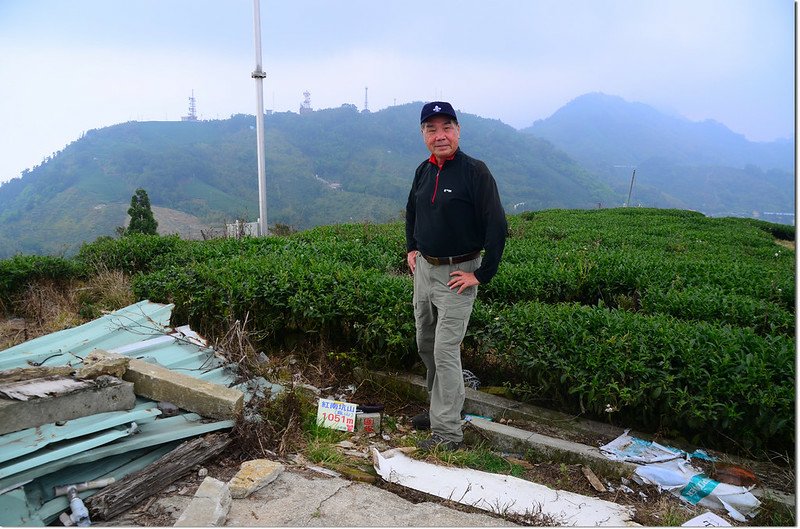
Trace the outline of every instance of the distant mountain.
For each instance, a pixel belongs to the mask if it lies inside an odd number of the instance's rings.
[[[614,189],[621,203],[627,200],[633,168],[636,167],[635,184],[631,202],[657,207],[674,207],[698,210],[711,215],[730,215],[749,216],[767,211],[794,212],[794,143],[790,140],[765,143],[752,142],[715,121],[693,122],[675,115],[667,115],[643,103],[629,102],[619,97],[595,92],[578,97],[544,120],[538,121],[523,131],[551,142],[575,159],[594,175]]]
[[[147,191],[162,233],[179,232],[185,236],[199,237],[201,230],[219,233],[221,226],[236,219],[255,220],[258,214],[255,116],[238,115],[226,120],[191,122],[130,122],[90,131],[43,164],[0,186],[0,259],[17,253],[46,254],[74,252],[83,241],[90,241],[102,235],[113,235],[116,227],[125,224],[130,197],[139,186]],[[419,102],[362,114],[352,105],[303,114],[277,113],[266,116],[265,127],[268,221],[303,229],[317,225],[356,221],[382,222],[401,217],[416,166],[428,156],[418,129]],[[551,144],[498,122],[462,112],[462,148],[466,153],[486,161],[495,176],[507,212],[549,208],[585,208],[612,201],[612,191]]]

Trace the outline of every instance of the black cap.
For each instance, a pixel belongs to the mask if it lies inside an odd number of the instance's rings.
[[[450,103],[441,101],[436,101],[427,103],[423,107],[421,113],[421,119],[420,123],[423,123],[430,118],[436,115],[445,115],[451,117],[458,123],[458,120],[455,111]]]

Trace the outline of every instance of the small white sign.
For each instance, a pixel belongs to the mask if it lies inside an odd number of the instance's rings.
[[[337,430],[352,432],[354,431],[357,405],[345,402],[328,399],[319,399],[317,415],[317,423],[321,426]]]

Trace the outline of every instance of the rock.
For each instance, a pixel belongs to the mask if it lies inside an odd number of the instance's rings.
[[[175,523],[175,527],[214,527],[224,525],[226,518],[231,506],[232,498],[227,484],[211,477],[206,477],[199,487],[191,501]]]
[[[102,375],[110,375],[118,378],[122,378],[129,366],[130,358],[119,354],[111,353],[99,349],[91,352],[83,359],[83,366],[78,372],[77,377],[83,379],[92,378],[96,378]]]
[[[230,480],[229,485],[231,496],[236,499],[245,498],[253,492],[262,488],[276,479],[284,471],[284,466],[280,463],[267,459],[258,459],[243,462],[238,473]]]

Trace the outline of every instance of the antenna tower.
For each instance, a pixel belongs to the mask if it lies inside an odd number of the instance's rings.
[[[303,92],[304,100],[299,110],[300,114],[303,114],[313,112],[311,105],[311,98],[310,100],[311,93],[307,90]]]
[[[365,87],[365,94],[364,107],[363,112],[369,112],[368,103],[368,87]]]
[[[191,95],[189,98],[189,114],[181,118],[182,121],[197,121],[196,106],[196,98],[195,100],[193,89]]]

